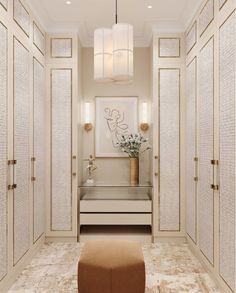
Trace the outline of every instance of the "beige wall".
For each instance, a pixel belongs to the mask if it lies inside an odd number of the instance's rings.
[[[134,53],[134,80],[132,84],[124,85],[119,85],[112,83],[99,83],[94,81],[93,72],[93,48],[83,48],[83,97],[84,101],[92,101],[94,106],[95,96],[139,96],[139,101],[146,100],[151,100],[150,95],[150,48],[135,48]],[[114,159],[110,158],[96,158],[96,164],[98,168],[95,172],[95,178],[97,182],[105,182],[110,183],[125,182],[129,182],[129,160],[118,158]],[[94,154],[95,150],[94,129],[88,133],[84,131],[83,136],[83,159],[88,158],[90,154]],[[149,180],[149,156],[146,154],[141,156],[140,165],[140,181],[144,182],[144,181]],[[86,163],[84,163],[83,170],[83,179],[85,179],[85,169]],[[148,131],[145,135],[149,135]],[[132,116],[132,109],[131,114]]]

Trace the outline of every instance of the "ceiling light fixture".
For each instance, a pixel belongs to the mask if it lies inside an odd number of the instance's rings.
[[[66,4],[70,5],[71,3],[71,1],[66,1]]]
[[[148,7],[147,5],[148,9],[152,9],[152,5],[148,5]]]
[[[94,78],[96,81],[105,82],[113,81],[117,83],[130,83],[133,78],[133,26],[129,24],[125,23],[118,23],[118,9],[117,0],[116,1],[116,8],[115,23],[111,29],[107,28],[99,28],[94,31]]]

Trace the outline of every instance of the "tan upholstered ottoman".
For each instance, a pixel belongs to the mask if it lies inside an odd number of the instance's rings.
[[[96,241],[85,244],[78,266],[78,285],[79,293],[145,293],[145,265],[141,247],[139,243],[124,241]]]

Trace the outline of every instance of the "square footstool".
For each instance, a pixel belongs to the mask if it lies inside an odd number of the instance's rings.
[[[145,265],[141,246],[139,243],[126,241],[94,241],[92,242],[88,242],[84,247],[78,265],[78,287],[79,293],[145,293]]]

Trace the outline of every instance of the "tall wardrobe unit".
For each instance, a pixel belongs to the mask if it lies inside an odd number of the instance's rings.
[[[153,109],[155,109],[153,113],[153,163],[153,183],[154,189],[153,212],[153,218],[154,238],[159,237],[176,237],[185,240],[185,232],[184,209],[180,208],[184,205],[184,155],[183,151],[184,139],[184,107],[185,75],[185,47],[184,34],[154,34],[153,41],[152,63],[153,65],[153,81],[152,85],[153,89]]]
[[[45,132],[45,104],[44,35],[39,23],[35,19],[25,4],[19,0],[0,0],[0,7],[0,291],[4,290],[21,269],[44,240],[44,193]]]
[[[236,199],[235,195],[236,173],[236,90],[236,3],[232,0],[210,0],[204,1],[186,33],[187,66],[186,71],[186,201],[186,230],[188,241],[192,249],[201,259],[221,286],[225,292],[236,292]]]
[[[79,57],[79,41],[77,34],[58,34],[56,35],[47,35],[46,53],[47,105],[47,155],[46,176],[47,200],[46,204],[47,210],[46,236],[48,240],[66,239],[76,241],[77,239],[77,188],[78,184],[77,180],[78,174],[77,167],[78,163],[78,159],[77,155],[78,151],[77,144],[78,130],[77,117],[78,113],[79,75]]]

